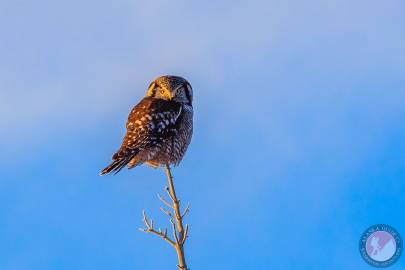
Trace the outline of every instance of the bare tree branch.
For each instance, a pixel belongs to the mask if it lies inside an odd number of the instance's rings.
[[[174,219],[170,219],[170,223],[172,224],[173,234],[174,237],[177,245],[179,244],[179,240],[177,234],[176,226],[174,221],[172,220]]]
[[[177,245],[176,244],[175,242],[168,237],[167,236],[167,227],[163,233],[159,227],[159,231],[154,230],[153,226],[153,222],[152,218],[150,222],[148,222],[147,218],[146,213],[147,212],[143,211],[143,221],[146,227],[147,228],[140,228],[141,231],[147,233],[152,233],[161,237],[166,241],[173,246]]]
[[[153,220],[148,221],[145,211],[143,211],[143,221],[146,227],[147,228],[141,228],[140,230],[147,233],[152,233],[159,236],[166,241],[172,245],[175,249],[177,254],[178,260],[177,266],[179,270],[188,270],[185,259],[184,250],[184,244],[188,236],[189,227],[187,223],[184,228],[183,223],[183,218],[189,211],[190,206],[189,203],[181,214],[180,207],[180,202],[177,198],[169,165],[165,165],[165,170],[168,181],[168,187],[165,187],[165,190],[172,202],[172,204],[165,200],[162,196],[158,194],[158,198],[168,207],[174,211],[172,212],[167,210],[163,207],[159,207],[161,211],[168,216],[172,227],[174,240],[170,239],[167,235],[167,227],[163,232],[159,227],[158,231],[154,230],[153,225]]]
[[[170,217],[171,218],[172,218],[172,214],[168,211],[166,210],[162,207],[160,207],[160,210]]]
[[[169,197],[170,197],[174,204],[174,202],[177,202],[177,198],[174,197],[171,192],[169,188],[169,187],[166,186],[165,189]]]
[[[187,206],[183,212],[183,214],[181,216],[182,220],[183,219],[185,215],[189,212],[190,205],[188,202]]]
[[[189,227],[187,223],[186,225],[183,237],[181,241],[181,244],[184,244],[186,240],[186,239],[188,236],[188,229]]]
[[[159,194],[157,194],[158,198],[167,206],[173,209],[173,206],[168,202]]]

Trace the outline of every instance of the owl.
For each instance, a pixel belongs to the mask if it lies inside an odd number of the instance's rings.
[[[186,151],[191,140],[193,127],[193,105],[192,107],[193,93],[192,88],[188,81],[181,77],[167,75],[156,78],[150,85],[145,96],[132,110],[129,115],[126,125],[126,132],[121,146],[117,152],[112,156],[112,163],[101,171],[100,175],[104,175],[112,172],[116,174],[127,165],[129,169],[144,163],[157,168],[161,165],[178,165],[182,159]]]

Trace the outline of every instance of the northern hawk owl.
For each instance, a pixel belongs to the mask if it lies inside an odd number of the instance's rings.
[[[117,173],[127,165],[129,169],[146,162],[150,166],[157,167],[160,165],[178,165],[184,155],[191,140],[193,125],[193,109],[192,105],[193,93],[191,86],[184,78],[176,76],[168,76],[160,76],[151,83],[144,98],[133,108],[129,115],[126,127],[126,133],[121,146],[117,152],[112,156],[112,163],[99,174],[104,175],[111,172]]]

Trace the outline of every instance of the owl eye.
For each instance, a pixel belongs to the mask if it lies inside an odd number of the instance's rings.
[[[160,94],[164,94],[165,93],[164,89],[161,89],[159,90]]]

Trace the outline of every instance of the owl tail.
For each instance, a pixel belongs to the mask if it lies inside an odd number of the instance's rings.
[[[112,163],[101,171],[100,176],[102,176],[109,173],[114,172],[114,174],[116,174],[124,168],[129,162],[132,158],[132,156],[125,155],[123,152],[120,151],[115,154],[112,156],[113,161]]]
[[[111,172],[115,172],[115,174],[119,172],[122,168],[124,166],[120,166],[120,161],[116,160],[118,161],[114,161],[108,166],[101,171],[100,176],[106,175],[107,174]]]

